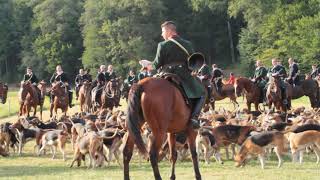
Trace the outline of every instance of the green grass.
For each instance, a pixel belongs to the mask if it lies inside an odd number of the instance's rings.
[[[123,173],[116,162],[112,162],[110,166],[99,168],[93,170],[80,167],[69,168],[72,156],[72,151],[69,142],[67,145],[67,160],[65,163],[61,158],[61,154],[57,151],[57,159],[52,160],[49,151],[47,155],[38,157],[32,153],[34,142],[27,142],[24,150],[24,154],[20,157],[16,155],[12,155],[7,158],[0,157],[0,179],[39,179],[43,180],[58,179],[99,179],[116,180],[123,179]],[[315,163],[316,159],[314,153],[306,156],[302,165],[292,163],[288,155],[285,156],[285,161],[282,168],[277,169],[277,160],[273,155],[266,163],[266,169],[262,170],[258,161],[254,159],[249,162],[247,166],[240,168],[234,167],[234,162],[230,160],[221,165],[217,163],[216,164],[212,158],[212,162],[209,166],[202,161],[200,163],[200,170],[204,180],[219,179],[230,179],[234,180],[251,179],[291,179],[306,180],[319,179],[320,175],[320,167]],[[139,156],[135,154],[130,166],[130,170],[132,179],[137,180],[146,180],[153,179],[152,169],[149,162],[144,161],[140,164],[137,158]],[[178,161],[176,164],[176,175],[177,179],[186,179],[184,180],[194,179],[192,164],[190,160],[182,162]],[[161,174],[164,179],[169,179],[170,167],[169,161],[164,161],[159,164]],[[293,101],[293,107],[303,106],[310,107],[308,98],[304,97]],[[234,109],[232,104],[228,99],[217,102],[217,107],[221,106],[230,109]],[[17,92],[11,92],[9,96],[12,100],[17,99]],[[239,97],[238,101],[243,108],[245,106],[243,99]],[[9,116],[2,111],[2,105],[1,108],[0,116]],[[7,120],[5,118],[0,118],[1,123]],[[125,109],[125,104],[120,108]],[[48,107],[48,101],[45,106]],[[125,103],[122,99],[122,104]]]

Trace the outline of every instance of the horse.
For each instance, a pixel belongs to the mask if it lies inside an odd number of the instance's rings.
[[[120,99],[120,87],[118,79],[111,79],[104,87],[101,96],[101,109],[108,108],[111,110],[114,108],[112,107],[118,107],[118,106]]]
[[[236,97],[234,92],[235,90],[232,84],[223,84],[221,89],[221,93],[218,92],[216,86],[217,85],[213,82],[211,82],[211,97],[215,98],[214,99],[214,101],[211,101],[207,100],[206,104],[210,104],[211,107],[214,111],[215,107],[215,101],[219,101],[224,99],[228,97],[230,99],[234,106],[235,109],[237,105],[238,107],[239,105],[237,101],[236,102]]]
[[[310,101],[311,105],[312,108],[316,108],[319,107],[319,85],[317,81],[312,79],[306,79],[308,80],[303,80],[299,82],[299,85],[293,87],[292,92],[292,99],[297,99],[303,96],[308,96]]]
[[[52,87],[50,91],[54,98],[51,103],[50,106],[50,117],[54,116],[53,115],[53,109],[55,113],[55,115],[57,115],[57,111],[59,107],[60,108],[64,114],[66,117],[66,115],[68,108],[69,101],[68,92],[67,88],[65,84],[61,82],[55,82],[57,83],[52,83]]]
[[[283,104],[282,97],[282,93],[280,87],[280,81],[281,81],[280,77],[277,76],[269,78],[269,84],[267,88],[267,92],[266,95],[269,109],[271,109],[273,103],[277,110],[279,110],[282,112],[287,112],[288,109],[291,109],[292,89],[292,87],[289,83],[285,83],[286,89],[287,99],[288,103],[287,105]]]
[[[240,77],[236,79],[234,86],[235,90],[235,94],[237,97],[241,96],[241,93],[244,93],[247,101],[246,102],[248,111],[250,112],[251,110],[251,104],[253,103],[256,111],[259,111],[259,106],[260,100],[263,95],[260,89],[257,84],[256,84],[249,79],[244,77]]]
[[[87,81],[84,81],[82,85],[79,90],[79,99],[81,112],[91,112],[91,106],[92,108],[91,99],[91,88],[92,90],[91,82]]]
[[[40,106],[40,119],[42,119],[42,115],[44,99],[45,89],[46,91],[45,82],[43,81],[41,81],[38,86],[39,87],[34,86],[30,81],[25,81],[27,82],[21,82],[21,85],[19,93],[19,100],[20,104],[19,113],[20,116],[25,115],[28,117],[30,117],[30,112],[32,107],[34,109],[34,113],[33,116],[35,116],[37,111],[37,106]]]
[[[126,124],[128,129],[128,132],[124,139],[123,159],[124,175],[124,179],[129,180],[129,163],[132,156],[134,144],[136,144],[141,153],[146,156],[148,153],[155,179],[161,179],[158,164],[159,151],[164,143],[167,132],[168,134],[168,139],[170,152],[171,168],[171,175],[170,179],[175,179],[175,165],[177,158],[175,134],[179,132],[185,132],[188,138],[188,143],[191,154],[196,179],[200,180],[201,176],[199,168],[195,143],[197,132],[193,130],[189,123],[191,112],[190,108],[185,101],[182,94],[175,85],[164,79],[153,77],[148,77],[133,85],[130,90],[129,94]],[[150,143],[150,147],[148,152],[142,138],[140,130],[144,122],[147,122],[152,132],[152,137]]]
[[[0,103],[5,104],[7,99],[8,87],[7,85],[1,82],[0,83]]]

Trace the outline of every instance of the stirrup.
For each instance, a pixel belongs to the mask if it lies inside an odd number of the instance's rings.
[[[190,124],[193,129],[199,129],[200,127],[200,123],[197,119],[193,118],[190,120]]]

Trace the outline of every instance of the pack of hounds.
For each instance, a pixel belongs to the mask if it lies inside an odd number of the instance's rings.
[[[304,152],[316,155],[316,163],[319,164],[320,154],[320,109],[307,109],[304,107],[299,107],[285,114],[270,112],[259,112],[253,111],[249,113],[247,109],[231,111],[227,111],[221,108],[217,111],[213,111],[203,112],[201,116],[201,127],[198,131],[196,140],[198,159],[203,160],[209,165],[211,159],[215,159],[218,163],[223,164],[223,159],[220,153],[220,149],[224,148],[226,151],[226,160],[230,159],[229,152],[230,147],[232,151],[232,157],[237,167],[244,166],[251,160],[257,156],[261,164],[261,168],[265,168],[265,161],[274,152],[278,159],[278,169],[283,165],[283,155],[291,156],[293,162],[303,163],[303,156]],[[23,148],[26,143],[31,140],[35,141],[34,149],[34,153],[39,156],[46,154],[46,150],[50,149],[52,154],[52,159],[56,158],[56,152],[58,148],[62,155],[62,159],[66,161],[66,144],[70,142],[74,153],[70,167],[73,167],[75,162],[79,168],[83,162],[86,167],[85,161],[87,156],[89,160],[88,168],[103,167],[106,161],[109,166],[114,156],[120,167],[122,167],[121,156],[124,143],[128,135],[126,125],[126,115],[123,111],[117,110],[112,111],[108,110],[102,110],[94,114],[77,113],[72,116],[61,116],[59,119],[53,118],[46,122],[41,121],[38,117],[21,117],[13,123],[8,122],[1,124],[0,130],[0,155],[4,157],[17,153],[20,156],[23,152]],[[176,135],[178,155],[180,160],[188,159],[189,157],[186,135],[182,132]],[[168,142],[164,141],[157,160],[162,161],[168,159]],[[152,134],[146,123],[141,129],[146,145],[152,137]],[[140,163],[144,160],[137,150]]]

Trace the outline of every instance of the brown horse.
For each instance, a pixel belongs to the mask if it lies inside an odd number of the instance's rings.
[[[261,90],[260,89],[257,84],[256,84],[249,79],[244,77],[240,77],[238,78],[237,78],[234,85],[235,89],[235,93],[237,97],[241,96],[241,93],[244,93],[247,101],[246,102],[249,113],[251,110],[251,103],[253,103],[256,111],[259,111],[259,105],[262,94]]]
[[[237,105],[238,107],[239,105],[237,101],[236,102],[235,90],[232,84],[223,84],[222,88],[221,89],[221,93],[218,92],[216,87],[215,83],[211,83],[211,97],[215,98],[213,102],[206,101],[208,102],[213,110],[215,109],[215,101],[219,101],[224,99],[228,97],[230,99],[234,106],[235,109]]]
[[[129,131],[125,141],[125,146],[123,151],[124,173],[124,179],[129,180],[129,163],[132,156],[134,144],[136,144],[138,148],[143,155],[149,154],[150,161],[152,166],[155,179],[159,180],[161,178],[158,166],[159,151],[165,140],[166,134],[167,132],[170,152],[170,157],[172,165],[171,168],[171,175],[170,179],[175,179],[175,165],[177,158],[177,152],[175,146],[176,141],[175,138],[175,134],[179,132],[186,132],[188,139],[188,143],[191,154],[196,179],[201,179],[198,163],[195,145],[195,140],[197,133],[189,125],[190,114],[191,112],[189,108],[186,104],[182,95],[176,87],[167,80],[158,78],[145,78],[132,86],[129,95],[127,118],[126,122]],[[140,129],[144,122],[147,122],[152,132],[151,145],[149,151],[147,150],[140,133]]]
[[[91,106],[92,108],[91,99],[91,91],[92,87],[91,86],[91,82],[87,81],[86,80],[80,88],[79,91],[79,99],[81,112],[91,112]]]
[[[311,105],[312,108],[316,108],[319,107],[319,85],[317,81],[312,79],[307,79],[309,80],[302,80],[299,84],[298,86],[294,86],[292,90],[292,99],[297,99],[303,96],[308,96],[310,101]]]
[[[0,83],[0,103],[5,104],[7,99],[8,87],[7,85],[1,82]]]
[[[24,82],[21,82],[21,85],[19,95],[20,108],[19,113],[20,116],[25,115],[28,117],[30,116],[30,112],[32,107],[34,109],[34,113],[33,116],[35,116],[37,111],[37,106],[40,106],[40,119],[42,119],[42,115],[44,99],[45,89],[46,91],[45,82],[43,81],[41,81],[38,86],[37,88],[28,81]],[[37,89],[38,87],[40,90],[40,91]],[[40,96],[40,100],[39,98]]]
[[[56,82],[58,83],[52,83],[51,93],[54,97],[54,98],[51,103],[50,108],[50,117],[54,116],[53,115],[53,109],[55,113],[55,115],[57,115],[57,111],[59,107],[60,108],[64,114],[66,117],[66,115],[68,108],[69,100],[67,87],[61,82]]]
[[[267,92],[266,95],[269,109],[273,108],[272,107],[272,103],[274,105],[276,109],[282,112],[287,112],[287,110],[291,108],[292,91],[292,87],[289,83],[285,83],[286,87],[286,91],[288,104],[287,105],[283,104],[282,95],[280,87],[281,80],[280,77],[270,77],[269,80],[269,84],[267,88]]]
[[[107,108],[111,110],[115,107],[119,107],[118,106],[120,99],[121,94],[120,89],[119,81],[116,79],[112,79],[104,86],[103,91],[101,97],[101,109]]]

